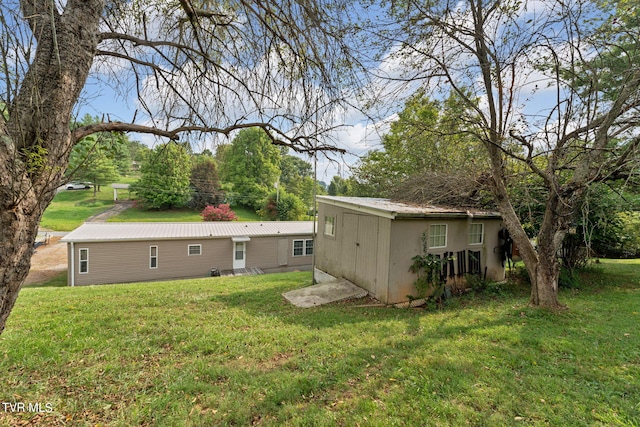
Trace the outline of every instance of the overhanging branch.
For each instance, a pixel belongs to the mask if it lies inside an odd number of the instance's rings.
[[[237,130],[256,127],[264,129],[269,136],[273,144],[278,145],[286,146],[300,153],[312,153],[322,151],[327,151],[345,154],[347,150],[328,144],[321,143],[313,136],[302,136],[290,137],[278,130],[268,123],[260,122],[255,122],[236,124],[223,128],[219,127],[199,126],[182,126],[169,130],[165,130],[149,126],[130,123],[116,122],[105,122],[83,126],[75,129],[72,135],[74,140],[78,141],[85,137],[96,133],[105,132],[130,132],[154,135],[176,141],[180,140],[180,134],[194,132],[200,133],[219,134],[227,136],[232,132]]]

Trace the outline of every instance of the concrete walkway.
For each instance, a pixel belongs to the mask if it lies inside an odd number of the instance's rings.
[[[366,297],[369,292],[342,278],[338,279],[328,276],[332,279],[325,278],[324,280],[330,280],[318,284],[284,293],[282,296],[292,304],[298,307],[305,308],[313,307],[349,299],[356,299]]]

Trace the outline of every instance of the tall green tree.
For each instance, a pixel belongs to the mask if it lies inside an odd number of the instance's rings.
[[[73,146],[87,136],[103,132],[131,132],[151,134],[165,140],[177,140],[184,133],[225,135],[248,126],[259,126],[269,133],[273,141],[306,152],[337,148],[326,144],[318,144],[319,137],[331,129],[330,114],[341,101],[340,89],[345,81],[340,75],[347,68],[334,65],[348,63],[346,33],[338,25],[347,11],[346,0],[265,2],[252,0],[202,1],[8,0],[0,3],[0,158],[0,334],[14,305],[30,267],[30,258],[42,214],[54,197],[56,188],[62,185]],[[110,85],[116,93],[138,99],[139,110],[128,112],[119,107],[130,100],[126,99],[111,111],[100,111],[104,118],[100,123],[69,128],[75,113],[91,101],[96,81]],[[114,80],[104,81],[110,74]]]
[[[306,214],[308,209],[300,198],[293,194],[289,193],[284,190],[280,190],[279,192],[273,192],[267,197],[263,208],[258,211],[260,215],[270,220],[289,221],[294,221],[303,219]]]
[[[279,181],[281,188],[294,195],[300,199],[308,211],[313,207],[314,184],[313,175],[313,166],[308,162],[296,156],[285,154],[282,158],[280,164],[280,176]]]
[[[224,193],[221,188],[218,176],[216,163],[213,157],[201,155],[194,158],[190,178],[190,184],[192,191],[192,197],[188,205],[195,209],[200,210],[204,209],[207,205],[216,206],[224,201]]]
[[[328,195],[333,196],[346,196],[351,195],[351,182],[347,179],[345,179],[337,175],[332,178],[332,180],[328,186],[327,191]]]
[[[279,166],[280,174],[279,182],[286,187],[290,191],[292,191],[298,183],[301,178],[309,177],[313,177],[313,168],[311,164],[300,158],[289,154],[285,154],[281,158]]]
[[[165,143],[157,146],[141,164],[141,178],[129,188],[135,193],[141,206],[147,209],[153,209],[160,210],[185,207],[191,198],[192,191],[190,186],[191,166],[191,157],[185,145],[177,143]]]
[[[74,148],[70,157],[68,176],[69,180],[80,181],[88,181],[93,184],[94,192],[100,191],[101,186],[115,181],[119,175],[116,169],[116,164],[105,148],[101,147],[100,142],[100,135],[90,135],[78,143]]]
[[[274,188],[280,174],[279,166],[281,159],[281,150],[272,144],[266,132],[259,128],[242,129],[233,140],[229,148],[224,150],[224,155],[221,166],[221,177],[223,181],[232,185],[232,193],[228,195],[233,201],[256,210],[260,209],[264,200]]]
[[[102,185],[113,182],[117,179],[120,174],[125,174],[130,169],[131,161],[129,154],[128,139],[121,133],[107,132],[89,135],[75,145],[70,156],[68,169],[65,174],[68,180],[89,181],[93,183],[94,193],[100,190]],[[86,114],[76,126],[83,126],[100,123],[99,119]]]
[[[464,172],[470,176],[488,168],[487,158],[483,150],[461,131],[466,126],[467,118],[472,115],[460,97],[453,93],[444,102],[432,100],[424,90],[419,90],[406,101],[404,108],[390,127],[390,132],[382,137],[382,149],[371,151],[360,159],[352,174],[355,181],[355,191],[360,195],[366,196],[387,197],[392,196],[399,186],[410,178],[423,175],[427,173],[439,172],[448,174]]]

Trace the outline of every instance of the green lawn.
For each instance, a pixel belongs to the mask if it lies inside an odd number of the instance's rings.
[[[46,210],[40,224],[42,228],[58,231],[71,231],[79,226],[90,217],[106,210],[113,206],[113,192],[110,188],[104,188],[94,197],[93,189],[81,190],[63,190],[58,193],[51,204]]]
[[[136,208],[130,208],[115,216],[108,219],[108,222],[200,222],[203,221],[198,212],[191,210],[152,211],[144,210]]]
[[[151,211],[134,208],[131,208],[114,217],[110,218],[108,222],[201,222],[202,220],[199,212],[191,210]],[[235,207],[231,209],[236,213],[240,221],[260,221],[261,219],[256,213],[245,208],[239,207]]]
[[[57,231],[70,231],[80,226],[90,217],[106,210],[113,206],[113,189],[109,186],[103,186],[102,190],[94,197],[93,190],[64,190],[58,193],[44,213],[40,226],[45,229]],[[135,208],[131,208],[114,217],[110,218],[109,222],[201,222],[200,213],[192,210],[153,211],[148,211]],[[240,221],[258,221],[263,220],[254,212],[242,207],[233,207]],[[120,199],[128,199],[128,191],[120,190],[119,195]],[[133,178],[123,178],[120,182],[131,181]]]
[[[561,290],[561,300],[570,308],[557,314],[527,307],[528,288],[513,284],[494,289],[492,294],[467,295],[437,311],[358,306],[362,300],[309,309],[297,309],[284,301],[281,293],[309,284],[310,273],[297,273],[74,288],[24,288],[0,340],[0,367],[4,379],[0,384],[0,401],[49,404],[50,413],[13,413],[0,410],[0,425],[18,425],[22,422],[53,426],[210,426],[214,425],[313,426],[418,426],[636,426],[640,424],[640,277],[637,263],[606,261],[589,271],[579,289]]]

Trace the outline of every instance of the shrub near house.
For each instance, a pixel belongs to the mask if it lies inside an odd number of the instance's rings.
[[[237,215],[231,209],[229,204],[221,204],[217,206],[213,206],[209,205],[202,211],[201,215],[204,221],[233,221],[238,219]]]

